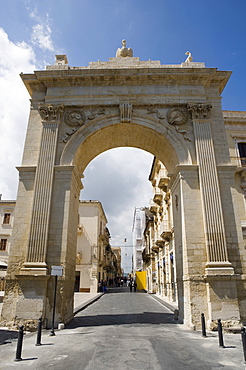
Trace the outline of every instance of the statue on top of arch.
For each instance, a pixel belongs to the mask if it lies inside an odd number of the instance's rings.
[[[127,48],[126,45],[126,40],[122,40],[122,47],[117,49],[116,53],[116,57],[133,57],[133,50],[131,48]]]

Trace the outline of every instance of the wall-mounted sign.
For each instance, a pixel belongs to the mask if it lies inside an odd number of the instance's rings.
[[[61,266],[52,266],[51,269],[51,276],[62,276],[63,274],[63,267]]]

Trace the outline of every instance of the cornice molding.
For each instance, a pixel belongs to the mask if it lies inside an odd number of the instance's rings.
[[[135,85],[184,85],[201,85],[206,86],[213,85],[217,85],[220,93],[222,92],[231,74],[229,71],[219,71],[215,68],[133,68],[103,69],[85,69],[54,70],[36,71],[32,74],[21,74],[22,79],[31,96],[36,91],[44,92],[45,88],[59,86],[107,86],[124,85],[128,86]]]

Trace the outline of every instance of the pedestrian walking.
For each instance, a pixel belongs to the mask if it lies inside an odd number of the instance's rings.
[[[103,281],[103,292],[107,292],[107,282],[105,281]]]
[[[129,284],[130,292],[132,292],[132,284],[133,286],[132,282],[133,283],[132,280],[133,279],[130,279]]]
[[[102,285],[101,281],[99,281],[98,286],[98,291],[101,292],[102,292]]]

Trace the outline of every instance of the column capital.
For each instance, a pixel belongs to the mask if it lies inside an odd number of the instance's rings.
[[[64,105],[60,105],[44,104],[39,104],[38,109],[38,111],[44,123],[54,123],[54,122],[58,123],[62,119],[64,112]]]
[[[193,120],[198,119],[205,119],[209,118],[209,113],[212,108],[212,105],[208,103],[188,103],[187,106],[188,111],[190,112]]]

